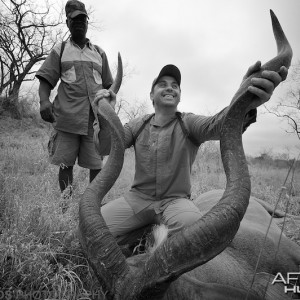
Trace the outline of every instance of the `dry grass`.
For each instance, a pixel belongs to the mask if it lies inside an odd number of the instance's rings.
[[[62,215],[60,207],[60,194],[57,181],[57,167],[49,165],[47,158],[47,151],[46,147],[50,130],[49,126],[27,120],[18,121],[5,118],[0,121],[0,255],[0,286],[7,291],[20,291],[20,295],[30,291],[37,291],[52,295],[56,299],[93,299],[90,292],[97,288],[97,284],[93,279],[93,275],[82,253],[77,240],[68,239],[68,234],[78,227],[78,202],[88,183],[88,172],[78,167],[74,167],[74,190],[72,202],[67,212]],[[208,143],[200,150],[192,171],[193,197],[212,189],[225,187],[225,178],[218,148],[214,143]],[[277,169],[270,165],[251,163],[249,167],[252,178],[252,191],[255,196],[273,204],[277,200],[288,169]],[[105,198],[105,202],[117,198],[130,188],[134,172],[134,152],[130,150],[126,152],[124,166],[121,174],[115,185]],[[300,174],[299,167],[294,180],[294,194],[290,199],[289,212],[300,215]],[[286,231],[290,237],[297,241],[300,241],[300,232],[295,231],[293,224],[288,224]],[[285,207],[284,198],[280,202],[281,209]],[[14,295],[14,299],[23,299],[20,297]]]

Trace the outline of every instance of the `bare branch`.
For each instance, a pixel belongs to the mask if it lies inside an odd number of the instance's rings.
[[[117,102],[116,107],[116,111],[120,118],[126,120],[124,121],[129,121],[137,117],[142,116],[148,113],[149,111],[148,101],[143,101],[135,100],[133,104],[122,98]]]
[[[68,29],[64,27],[63,17],[63,7],[57,12],[57,5],[51,5],[48,0],[43,0],[37,3],[33,0],[0,0],[0,79],[0,94],[4,93],[8,95],[12,94],[18,95],[20,86],[23,81],[28,81],[34,79],[32,68],[35,64],[45,59],[56,43],[62,39]],[[53,11],[55,6],[56,11]]]
[[[299,84],[300,80],[300,61],[293,65],[286,81],[282,85],[286,90],[284,96],[279,98],[276,105],[272,106],[264,105],[264,107],[267,112],[285,120],[286,120],[290,130],[286,130],[287,133],[292,134],[296,134],[296,135],[300,141],[300,88]]]

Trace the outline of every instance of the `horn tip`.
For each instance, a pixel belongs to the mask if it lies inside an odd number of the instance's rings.
[[[273,20],[277,20],[277,17],[272,9],[270,9],[270,13],[272,21]]]

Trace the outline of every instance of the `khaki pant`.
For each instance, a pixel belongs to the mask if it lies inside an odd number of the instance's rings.
[[[103,217],[108,227],[112,234],[116,239],[118,243],[122,244],[122,241],[127,239],[128,235],[132,231],[139,229],[150,224],[160,224],[162,223],[168,226],[170,235],[171,234],[181,229],[185,226],[192,224],[199,219],[202,215],[197,206],[190,200],[181,198],[173,200],[164,205],[160,212],[156,209],[159,203],[158,201],[147,201],[142,199],[137,203],[136,199],[133,203],[123,197],[121,197],[102,206],[101,211]]]
[[[103,164],[101,156],[97,152],[93,140],[93,131],[89,129],[89,135],[85,136],[61,131],[57,130],[53,130],[48,144],[48,148],[50,163],[55,165],[66,166],[73,166],[78,159],[78,166],[89,169],[101,169]]]

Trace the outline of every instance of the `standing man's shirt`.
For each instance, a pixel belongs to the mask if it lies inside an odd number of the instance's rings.
[[[108,89],[113,82],[106,55],[104,51],[98,47],[99,53],[95,46],[89,40],[83,49],[82,49],[70,40],[66,42],[61,58],[61,44],[56,45],[46,59],[41,67],[36,74],[37,79],[45,80],[54,88],[61,78],[56,97],[53,104],[53,110],[55,118],[53,125],[55,129],[67,132],[83,135],[87,135],[90,127],[91,130],[94,117],[91,107],[91,103],[97,91],[104,88]]]

